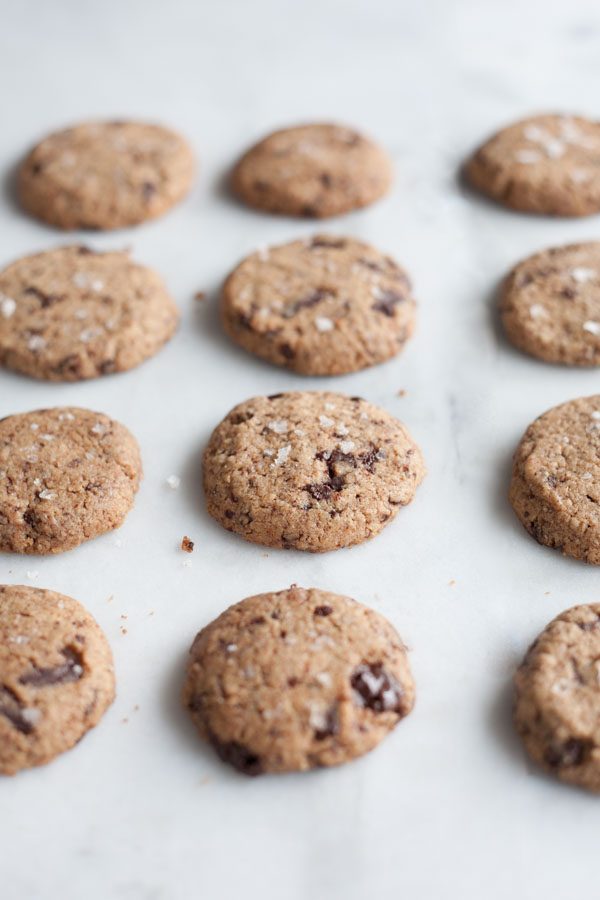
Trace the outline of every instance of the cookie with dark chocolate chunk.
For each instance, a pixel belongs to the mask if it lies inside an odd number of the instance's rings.
[[[499,131],[483,144],[468,161],[466,168],[467,178],[476,189],[504,205],[522,211],[561,216],[583,216],[597,213],[600,209],[600,124],[578,116],[546,114],[520,121]]]
[[[128,370],[154,355],[174,335],[179,317],[177,307],[160,275],[151,269],[134,263],[127,252],[96,253],[84,246],[69,246],[21,258],[0,272],[0,365],[37,378],[53,381],[77,381]]]
[[[400,508],[410,503],[426,472],[420,450],[404,426],[389,413],[360,398],[333,392],[291,392],[283,394],[256,397],[236,406],[213,432],[203,457],[203,477],[209,513],[226,529],[239,533],[248,541],[272,547],[323,552],[361,543],[379,533],[396,516]]]
[[[374,748],[413,708],[415,691],[404,644],[393,626],[378,613],[346,597],[316,589],[307,590],[293,586],[288,590],[249,597],[227,610],[198,634],[191,649],[183,695],[184,704],[203,738],[213,746],[220,758],[245,774],[278,773],[335,765],[354,759]]]
[[[304,374],[319,375],[346,374],[381,362],[399,353],[414,331],[416,306],[407,274],[394,260],[368,245],[348,237],[318,234],[310,238],[258,251],[243,260],[229,276],[222,290],[221,309],[224,328],[232,339],[252,353],[268,361]]]
[[[18,192],[23,207],[35,217],[63,229],[113,229],[133,225],[161,215],[182,199],[191,186],[195,165],[191,148],[185,140],[173,131],[157,125],[137,122],[115,121],[84,123],[49,135],[34,147],[21,164],[18,175]]]
[[[375,143],[351,128],[334,124],[311,124],[284,129],[270,134],[246,152],[236,165],[232,178],[234,190],[245,203],[262,211],[313,218],[326,218],[371,204],[388,192],[392,177],[391,162],[386,153]]]
[[[563,612],[548,625],[532,645],[515,676],[515,697],[514,718],[517,731],[531,757],[542,767],[560,779],[595,792],[600,792],[600,603],[579,605]]]
[[[96,725],[114,698],[114,675],[112,655],[107,639],[95,620],[76,600],[58,593],[26,586],[0,586],[0,774],[14,774],[22,769],[45,764],[80,741],[89,729]]]

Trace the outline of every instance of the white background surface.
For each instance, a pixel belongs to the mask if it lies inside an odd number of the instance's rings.
[[[0,780],[0,894],[4,900],[177,900],[187,898],[268,900],[428,898],[563,898],[597,894],[600,800],[551,780],[529,765],[512,731],[509,689],[514,667],[537,632],[562,608],[598,598],[599,572],[537,545],[522,529],[506,500],[511,452],[529,421],[551,405],[598,390],[598,373],[548,366],[511,350],[498,330],[491,302],[499,279],[516,260],[546,245],[600,237],[599,217],[578,221],[545,220],[502,210],[466,192],[456,179],[459,162],[492,129],[529,112],[563,110],[599,116],[600,14],[596,1],[545,2],[305,0],[294,5],[268,0],[205,3],[189,1],[0,0],[0,171],[7,176],[31,143],[50,130],[88,117],[144,118],[170,124],[190,137],[200,160],[200,176],[188,200],[164,218],[125,232],[67,236],[35,223],[14,207],[8,186],[0,202],[0,263],[74,239],[100,249],[132,245],[135,258],[162,271],[182,310],[181,330],[160,356],[129,373],[75,385],[51,385],[0,372],[0,416],[51,405],[79,404],[104,411],[127,424],[141,442],[146,476],[133,511],[118,535],[113,533],[56,558],[0,558],[0,580],[52,588],[78,598],[95,614],[110,639],[116,658],[118,698],[97,729],[50,766]],[[239,153],[271,128],[313,119],[348,121],[378,138],[394,156],[398,179],[390,196],[370,209],[327,222],[324,230],[364,238],[396,256],[412,274],[419,303],[418,331],[400,358],[366,372],[336,379],[306,379],[257,361],[228,342],[218,327],[215,292],[230,267],[260,243],[280,242],[311,233],[314,224],[260,215],[235,204],[222,189],[222,176]],[[179,703],[186,651],[196,631],[228,605],[251,593],[283,588],[293,582],[347,593],[387,614],[409,645],[419,695],[414,713],[372,754],[346,767],[304,775],[246,779],[226,767],[200,742]],[[204,512],[198,459],[210,431],[234,403],[255,394],[310,387],[339,389],[365,396],[402,418],[422,447],[430,473],[413,502],[378,538],[361,547],[322,556],[263,550],[221,530]],[[179,546],[184,533],[197,543],[188,568]],[[172,472],[183,478],[176,494],[164,485]],[[210,294],[201,306],[192,297],[199,288]]]

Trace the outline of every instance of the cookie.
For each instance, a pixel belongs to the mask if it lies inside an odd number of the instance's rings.
[[[545,361],[581,366],[600,366],[600,242],[590,242],[549,249],[529,257],[514,268],[505,283],[500,296],[500,310],[503,324],[508,337],[518,348]]]
[[[315,218],[325,218],[338,215],[373,203],[387,192],[391,183],[392,171],[390,159],[380,147],[351,128],[332,124],[311,124],[284,129],[270,134],[246,152],[234,168],[232,179],[234,191],[246,204],[263,211],[288,215]]]
[[[36,218],[63,229],[113,229],[137,224],[165,213],[187,193],[193,180],[195,166],[191,149],[185,140],[170,130],[156,125],[133,122],[90,122],[51,134],[34,147],[21,164],[18,175],[18,192],[22,206]]]
[[[467,178],[476,189],[504,205],[517,210],[558,216],[586,216],[600,211],[600,124],[580,117],[560,115],[540,115],[514,124],[500,131],[491,138],[472,156],[466,167]]]
[[[228,277],[222,292],[221,310],[224,329],[234,341],[261,358],[304,374],[331,375],[353,372],[386,360],[399,353],[414,329],[416,304],[410,293],[410,283],[404,271],[391,259],[368,245],[346,237],[318,236],[259,251],[246,258]]]
[[[532,423],[525,433],[514,455],[510,499],[519,519],[532,536],[541,544],[561,550],[564,554],[598,565],[600,561],[600,394],[566,402],[546,412]]]
[[[125,427],[102,413],[71,407],[40,410],[0,419],[0,552],[40,554],[60,553],[121,525],[132,506],[142,473],[138,443]]]
[[[104,633],[88,611],[72,598],[52,591],[23,586],[0,586],[0,773],[12,775],[23,769],[45,764],[80,741],[88,731],[97,724],[114,699],[115,688],[112,653]]]
[[[75,381],[130,369],[152,356],[172,337],[178,325],[178,310],[161,277],[151,269],[132,263],[127,252],[96,253],[83,246],[72,246],[40,253],[22,258],[0,272],[0,364],[33,377],[54,381]]]
[[[600,793],[600,603],[576,606],[563,612],[547,626],[530,648],[515,676],[515,697],[514,716],[516,728],[528,753],[542,767],[563,780]]]
[[[192,645],[183,693],[184,704],[203,739],[210,743],[222,759],[245,774],[280,773],[342,764],[370,751],[412,710],[415,691],[404,644],[395,629],[383,616],[347,597],[316,589],[307,590],[293,586],[288,590],[249,597],[228,609],[198,634]]]
[[[249,541],[271,547],[324,552],[364,542],[379,533],[412,498],[426,471],[419,448],[403,425],[388,413],[361,398],[333,392],[293,392],[256,397],[236,406],[213,432],[203,457],[203,479],[208,511],[225,529],[236,532]]]

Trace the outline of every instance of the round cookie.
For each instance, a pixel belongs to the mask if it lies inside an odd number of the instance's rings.
[[[560,216],[586,216],[600,211],[600,124],[580,117],[560,115],[540,115],[514,124],[501,130],[480,147],[467,163],[466,174],[472,185],[478,190],[504,205],[517,210]]]
[[[0,552],[40,554],[60,553],[121,525],[132,506],[142,473],[142,466],[137,441],[125,427],[101,413],[71,407],[49,409],[14,415],[0,420]]]
[[[185,140],[173,132],[157,125],[133,122],[92,122],[79,125],[51,134],[34,147],[21,164],[18,175],[18,193],[23,207],[35,217],[63,229],[111,229],[133,225],[161,215],[182,199],[191,186],[195,167],[192,151]]]
[[[539,543],[561,550],[564,554],[598,565],[600,561],[600,394],[566,402],[544,413],[528,427],[514,455],[510,500],[522,524]]]
[[[346,597],[316,589],[306,590],[293,586],[289,590],[252,596],[229,608],[198,634],[192,645],[182,700],[204,740],[209,741],[223,760],[248,775],[289,772],[345,763],[373,749],[413,708],[415,691],[403,641],[390,623],[380,614]]]
[[[0,364],[30,376],[53,381],[75,381],[130,369],[155,354],[174,335],[178,322],[178,310],[161,277],[151,269],[132,263],[127,252],[96,253],[83,246],[71,246],[23,257],[0,272]]]
[[[577,606],[563,612],[547,626],[530,648],[515,676],[515,697],[514,716],[516,728],[528,753],[542,767],[563,780],[600,793],[600,603]]]
[[[324,552],[364,542],[380,532],[412,498],[426,471],[418,446],[401,423],[385,411],[360,398],[332,392],[291,392],[257,397],[236,406],[213,432],[203,457],[203,479],[208,511],[222,526],[252,542],[271,547]]]
[[[535,254],[517,265],[511,272],[503,287],[500,298],[500,308],[503,325],[509,338],[519,349],[546,361],[581,366],[600,366],[600,242],[590,242],[551,249]]]
[[[12,775],[23,769],[45,764],[80,741],[89,729],[96,725],[113,700],[115,689],[112,653],[104,633],[89,612],[72,598],[51,591],[25,586],[0,586],[0,773]]]
[[[380,147],[351,128],[333,124],[311,124],[285,129],[272,133],[248,150],[235,166],[232,177],[234,190],[243,201],[254,208],[267,212],[314,218],[325,218],[338,215],[373,203],[387,192],[391,183],[392,171],[390,159]]]
[[[353,372],[386,360],[398,353],[414,330],[416,305],[410,293],[410,283],[404,271],[391,259],[368,245],[350,238],[317,235],[255,253],[243,260],[226,280],[222,293],[221,310],[224,328],[232,339],[255,355],[303,374],[330,375]]]

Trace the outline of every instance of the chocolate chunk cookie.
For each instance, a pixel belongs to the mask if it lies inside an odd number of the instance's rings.
[[[80,741],[87,731],[96,725],[114,698],[115,688],[112,654],[106,637],[93,617],[74,599],[52,591],[23,586],[0,586],[0,773],[13,775],[22,769],[45,764]]]
[[[391,183],[391,163],[386,153],[370,140],[350,128],[332,124],[311,124],[282,130],[271,134],[250,149],[237,164],[233,172],[233,188],[243,201],[254,208],[267,212],[314,218],[326,218],[371,204],[386,193]]]
[[[541,115],[514,124],[500,131],[485,143],[468,162],[466,169],[467,177],[475,188],[506,206],[523,211],[562,216],[586,216],[600,211],[600,124],[580,117],[561,115]]]
[[[289,590],[252,596],[229,608],[198,634],[192,646],[183,695],[184,703],[203,739],[211,743],[221,758],[247,775],[286,772],[340,764],[362,755],[375,747],[413,707],[415,692],[405,648],[397,632],[383,616],[349,598],[316,589],[307,590],[293,586]]]
[[[0,364],[31,376],[53,381],[75,381],[130,369],[155,354],[174,333],[178,323],[178,310],[161,277],[152,270],[133,263],[126,252],[95,253],[83,246],[72,246],[24,257],[0,272]]]
[[[317,235],[311,238],[260,251],[248,257],[231,273],[223,288],[221,308],[224,327],[230,337],[251,352],[269,361],[305,374],[329,375],[353,372],[386,360],[398,353],[414,330],[416,305],[410,293],[410,283],[404,271],[391,259],[368,245],[346,237]]]
[[[600,242],[591,242],[550,249],[527,258],[514,268],[504,284],[500,297],[500,309],[504,327],[509,338],[518,348],[546,361],[581,366],[600,366]]]
[[[548,411],[533,422],[526,431],[514,455],[510,499],[519,518],[525,527],[539,543],[561,550],[564,554],[598,565],[600,561],[600,395],[566,402]]]
[[[600,603],[577,606],[563,612],[548,625],[530,648],[515,676],[515,725],[527,751],[538,764],[561,779],[600,793]]]
[[[75,126],[52,134],[35,146],[22,163],[18,176],[18,190],[22,206],[35,217],[63,229],[111,229],[133,225],[163,214],[181,199],[189,190],[194,174],[194,161],[192,151],[186,141],[168,129],[152,124],[128,122],[93,122]]]
[[[362,399],[332,392],[292,392],[277,395],[256,397],[236,406],[213,432],[203,457],[204,481],[208,511],[225,529],[239,533],[248,541],[272,547],[323,552],[361,543],[379,533],[413,497],[426,472],[420,450],[403,425],[388,413]]]
[[[121,525],[132,506],[142,473],[142,467],[137,442],[127,429],[104,414],[77,408],[56,408],[15,415],[0,420],[0,552],[31,554],[60,553]]]

